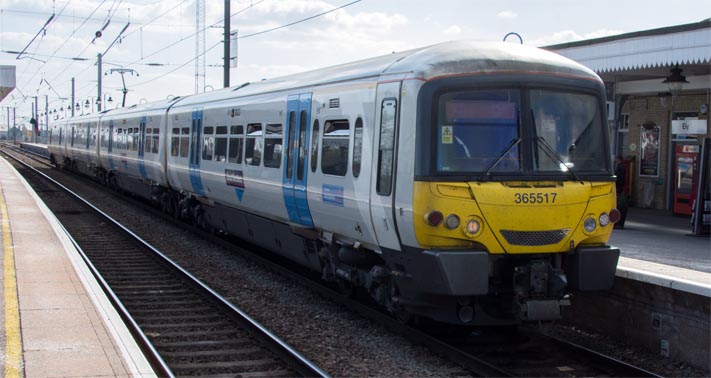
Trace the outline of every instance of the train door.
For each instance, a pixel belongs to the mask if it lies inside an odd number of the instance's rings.
[[[283,195],[290,221],[309,227],[314,226],[307,200],[307,169],[309,130],[312,96],[311,92],[302,94],[289,96],[287,100],[286,131],[286,146],[285,161],[283,173]]]
[[[203,113],[202,109],[192,111],[192,120],[190,137],[189,160],[189,177],[195,193],[201,196],[205,195],[200,175],[200,157],[202,138],[202,127]]]
[[[147,179],[148,177],[145,165],[144,157],[145,155],[145,148],[146,126],[146,121],[147,117],[142,115],[139,126],[138,157],[138,166],[140,175],[143,179]]]
[[[673,214],[691,215],[692,211],[691,204],[692,201],[691,196],[696,173],[697,159],[699,152],[699,145],[676,145],[674,160],[674,178],[673,209]]]
[[[401,249],[396,227],[394,209],[394,196],[396,144],[398,125],[400,82],[377,85],[376,114],[374,138],[374,154],[372,175],[370,194],[371,217],[379,245],[388,249],[397,250]]]

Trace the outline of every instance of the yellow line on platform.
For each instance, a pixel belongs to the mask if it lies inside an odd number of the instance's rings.
[[[22,356],[22,344],[20,326],[19,307],[15,269],[14,251],[8,213],[4,195],[0,187],[0,208],[2,228],[3,253],[4,257],[4,289],[5,311],[5,325],[6,345],[4,358],[5,362],[4,376],[7,378],[23,377]]]

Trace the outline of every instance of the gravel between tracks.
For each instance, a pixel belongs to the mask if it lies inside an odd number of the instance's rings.
[[[280,337],[332,376],[378,376],[419,377],[442,376],[451,371],[462,372],[456,365],[442,359],[424,347],[416,345],[373,322],[311,291],[307,288],[242,257],[234,252],[200,238],[145,211],[139,211],[113,196],[78,183],[70,187],[123,224],[131,224],[132,230]],[[71,183],[76,183],[76,178],[71,178]]]
[[[95,189],[74,176],[69,179],[72,189],[121,222],[132,225],[134,231],[215,290],[249,314],[331,375],[338,377],[373,376],[394,377],[423,377],[459,375],[462,371],[457,366],[439,357],[425,347],[419,346],[373,322],[313,292],[307,288],[242,257],[234,252],[198,237],[146,211],[140,210],[113,195]],[[625,345],[621,342],[591,333],[567,327],[553,325],[548,327],[554,333],[569,340],[618,357],[661,375],[676,377],[705,376],[709,373]]]

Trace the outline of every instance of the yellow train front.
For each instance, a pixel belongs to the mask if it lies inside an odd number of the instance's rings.
[[[572,62],[540,50],[515,49],[515,56],[507,50],[468,61],[453,54],[452,64],[445,61],[422,70],[420,84],[410,84],[417,89],[417,115],[410,121],[403,119],[400,126],[414,125],[414,151],[404,151],[405,139],[400,135],[400,159],[407,154],[414,156],[412,190],[412,236],[406,227],[400,227],[401,240],[410,258],[401,262],[402,272],[395,270],[393,308],[451,323],[494,325],[524,321],[557,319],[576,291],[608,290],[612,287],[620,250],[607,245],[614,223],[618,218],[613,170],[608,138],[603,84],[594,73]],[[402,216],[403,208],[396,208],[395,217]],[[405,85],[403,92],[412,91]]]

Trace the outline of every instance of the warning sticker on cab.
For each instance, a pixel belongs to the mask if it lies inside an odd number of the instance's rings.
[[[452,126],[442,126],[441,137],[441,143],[444,144],[452,144],[453,142],[453,135]]]

